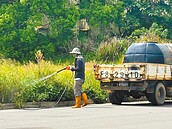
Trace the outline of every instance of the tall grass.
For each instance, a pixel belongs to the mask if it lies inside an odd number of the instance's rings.
[[[119,62],[126,51],[128,47],[131,43],[128,41],[124,39],[122,40],[118,39],[114,39],[109,41],[108,41],[101,44],[100,45],[98,49],[97,48],[96,56],[98,61],[102,61],[108,63],[106,62],[110,63],[114,63]]]
[[[18,63],[14,61],[1,59],[0,62],[0,103],[7,103],[11,102],[15,103],[17,107],[21,107],[26,103],[24,102],[33,101],[57,101],[62,93],[62,92],[66,86],[67,87],[66,91],[62,99],[62,101],[68,100],[72,100],[74,99],[73,90],[73,73],[70,71],[65,70],[51,77],[44,81],[40,82],[38,82],[39,79],[46,76],[51,74],[62,68],[63,68],[67,65],[57,65],[50,62],[44,60],[40,62],[40,67],[39,69],[37,64],[32,62],[28,62],[28,63],[23,65]],[[86,68],[86,80],[83,86],[83,90],[88,94],[88,97],[97,103],[101,103],[106,102],[107,97],[107,93],[106,92],[101,90],[99,84],[99,82],[94,79],[94,77],[92,67],[93,63],[87,63]]]

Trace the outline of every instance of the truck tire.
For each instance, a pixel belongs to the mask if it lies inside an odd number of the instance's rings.
[[[109,99],[112,104],[115,104],[120,105],[121,104],[124,97],[124,92],[122,91],[114,91],[113,93],[109,93]]]
[[[150,93],[146,95],[147,99],[154,105],[163,105],[165,101],[166,94],[166,90],[164,84],[163,83],[159,83],[155,86],[154,91],[154,93]]]

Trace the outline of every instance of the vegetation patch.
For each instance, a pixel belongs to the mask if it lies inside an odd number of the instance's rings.
[[[36,102],[51,101],[55,101],[59,100],[60,97],[66,86],[66,91],[63,97],[62,96],[62,101],[65,101],[74,100],[73,89],[73,76],[74,74],[70,71],[65,70],[51,77],[44,81],[41,82],[37,81],[41,78],[53,73],[62,68],[66,66],[62,65],[57,65],[50,63],[52,62],[42,61],[40,64],[40,68],[38,68],[38,65],[34,63],[30,62],[29,63],[24,65],[17,63],[14,61],[1,59],[0,72],[0,102],[3,103],[15,103],[16,107],[24,107],[25,103],[28,102]],[[87,68],[86,71],[86,80],[83,86],[83,90],[87,93],[88,93],[88,97],[94,101],[96,103],[101,103],[106,102],[107,98],[107,94],[103,91],[101,90],[99,86],[99,82],[94,79],[94,77],[92,69],[92,63],[89,63]]]

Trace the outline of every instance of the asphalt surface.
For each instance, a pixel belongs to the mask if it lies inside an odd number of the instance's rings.
[[[77,109],[73,109],[70,107],[51,108],[47,109],[30,108],[28,109],[20,109],[0,110],[0,129],[172,129],[172,102],[167,102],[162,106],[152,106],[149,102],[145,101],[143,102],[136,102],[124,103],[121,105],[111,105],[110,103],[104,104],[91,104],[83,108]]]

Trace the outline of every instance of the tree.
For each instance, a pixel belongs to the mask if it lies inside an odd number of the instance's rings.
[[[113,30],[115,30],[119,21],[119,17],[121,17],[122,13],[120,13],[122,6],[122,2],[118,2],[115,4],[114,4],[110,2],[109,3],[103,0],[87,1],[89,0],[85,1],[84,2],[80,4],[81,8],[80,12],[81,16],[80,19],[84,19],[83,18],[87,19],[88,23],[91,27],[91,32],[92,36],[96,41],[97,42],[101,42],[101,41],[109,38],[113,36],[117,35],[117,32]],[[88,6],[85,6],[86,5]]]
[[[1,39],[0,44],[2,48],[0,52],[2,54],[6,57],[15,59],[21,61],[21,62],[34,59],[34,53],[39,49],[43,50],[43,52],[47,53],[47,58],[53,58],[53,56],[57,55],[59,46],[62,47],[66,47],[68,42],[73,36],[73,30],[79,17],[78,9],[74,6],[70,7],[66,6],[66,0],[36,0],[30,1],[24,0],[20,0],[20,2],[17,1],[12,3],[3,4],[0,8],[0,29],[1,33],[0,38]],[[47,30],[46,36],[42,31],[43,30]]]
[[[143,27],[148,28],[152,25],[153,22],[155,22],[169,29],[170,33],[171,31],[171,14],[172,16],[171,6],[172,2],[170,1],[160,0],[154,1],[156,0],[133,0],[127,1],[129,0],[123,0],[124,2],[123,7],[125,11],[125,16],[124,16],[122,21],[123,21],[121,26],[123,26],[122,28],[124,36],[130,35],[135,29],[138,29]]]

